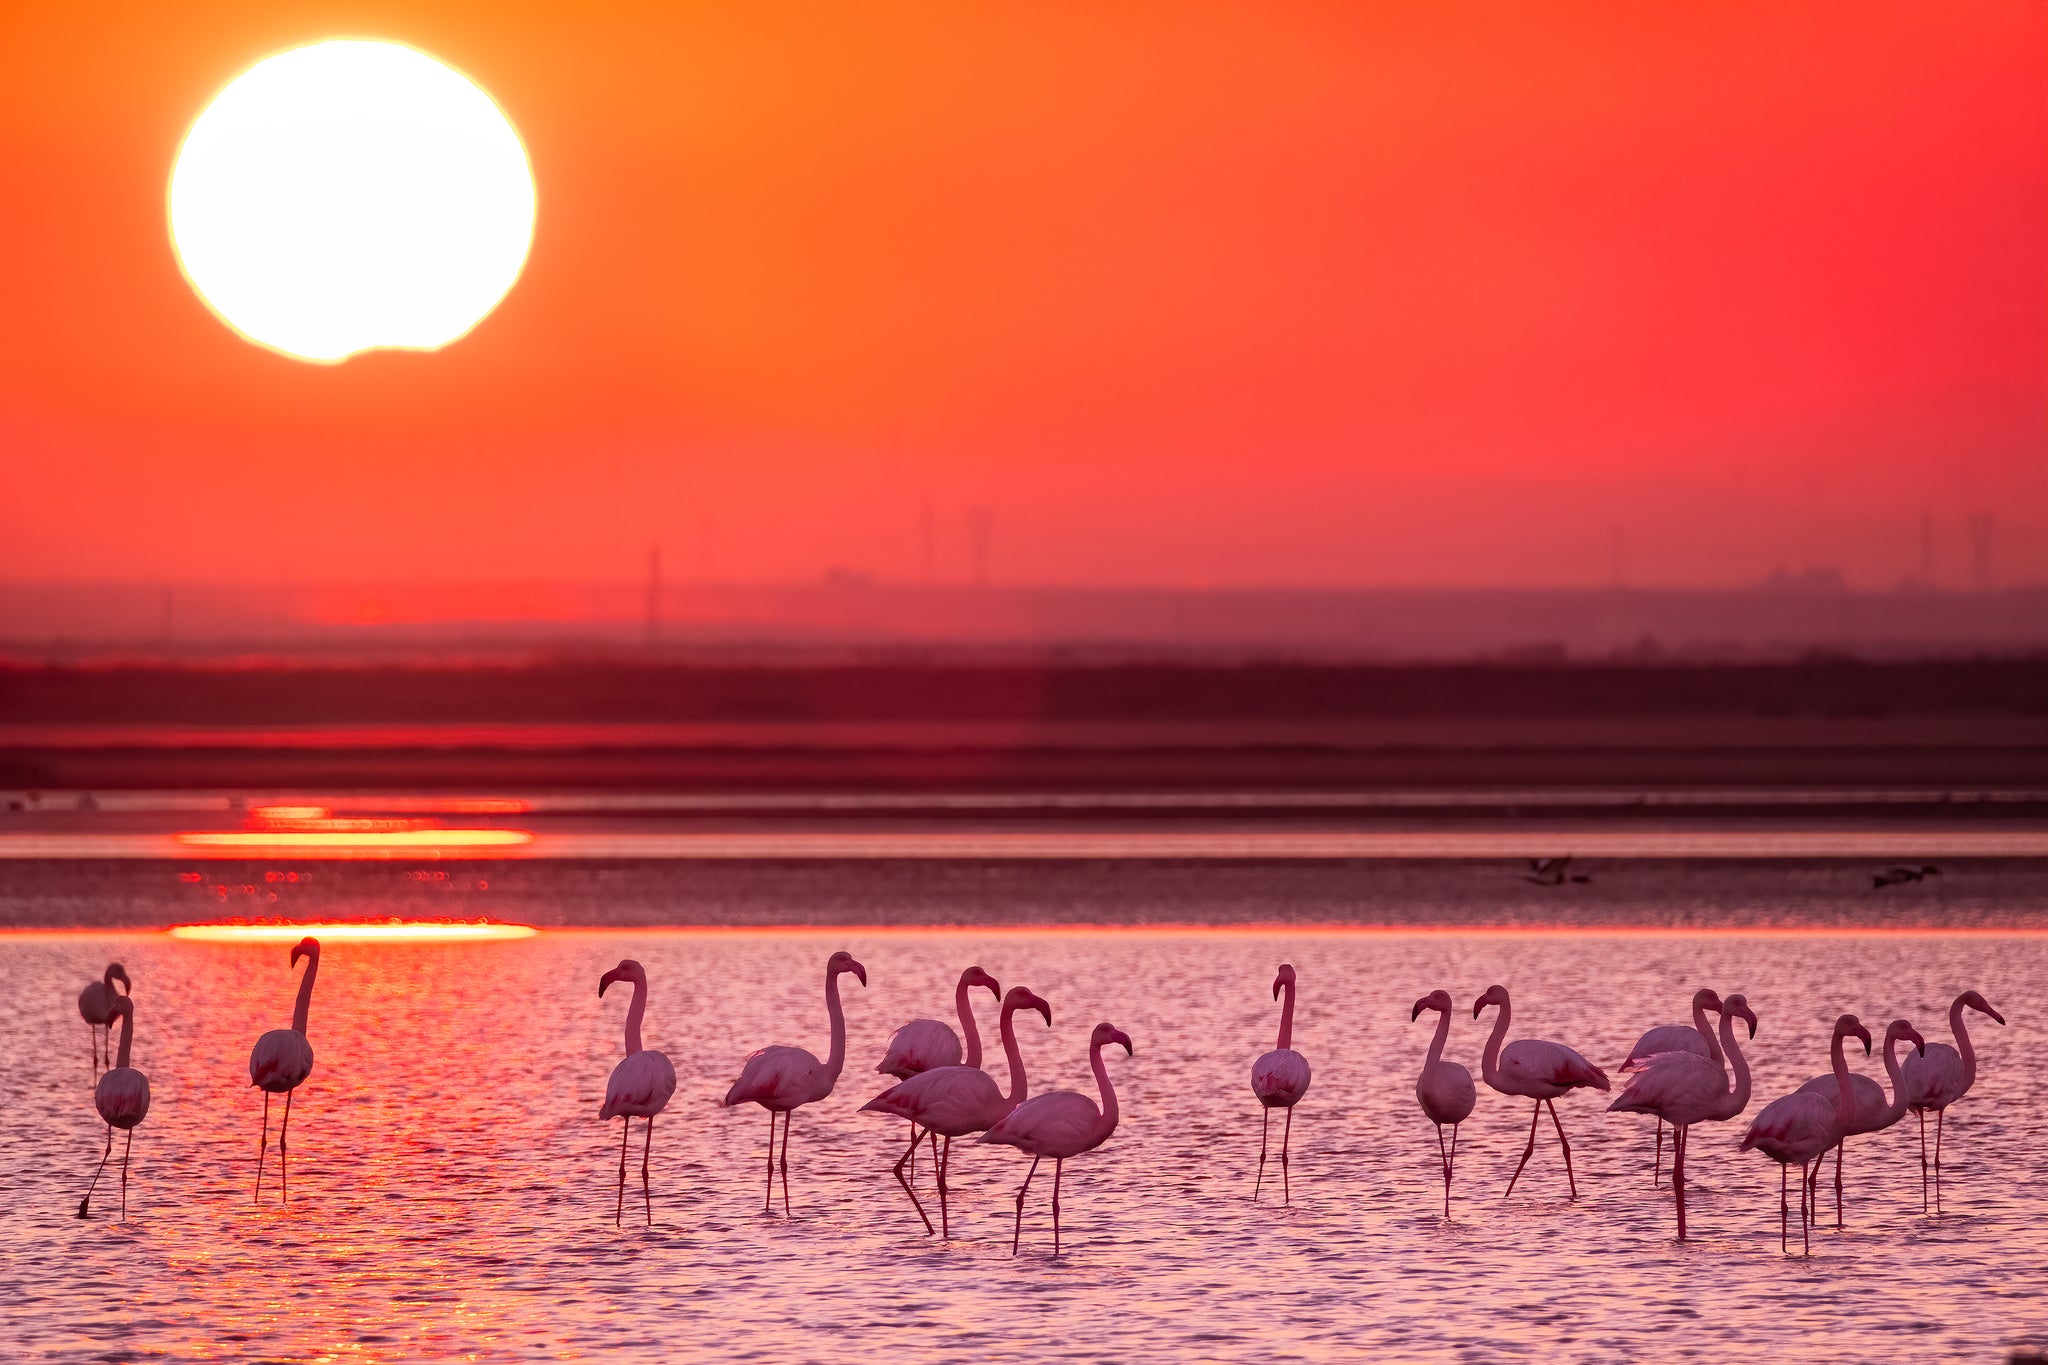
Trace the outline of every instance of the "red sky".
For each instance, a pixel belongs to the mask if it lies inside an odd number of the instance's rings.
[[[0,16],[0,578],[361,581],[633,578],[654,541],[682,570],[743,579],[812,579],[832,565],[915,578],[921,506],[932,507],[942,577],[965,574],[968,508],[995,507],[993,576],[1012,583],[1579,583],[1606,580],[1617,537],[1631,582],[1730,583],[1819,562],[1882,585],[1917,571],[1922,507],[1935,514],[1937,576],[1964,582],[1963,516],[1993,511],[2002,581],[2048,575],[2048,5],[1735,4],[784,6],[264,4],[10,5]],[[215,88],[265,54],[331,35],[399,38],[468,71],[506,108],[531,150],[541,201],[527,273],[492,317],[448,350],[307,367],[237,340],[189,293],[167,242],[162,196],[179,138]]]

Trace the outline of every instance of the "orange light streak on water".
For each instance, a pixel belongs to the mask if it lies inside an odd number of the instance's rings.
[[[386,829],[368,830],[323,828],[315,830],[188,831],[175,834],[176,843],[194,849],[232,850],[235,854],[258,853],[290,853],[306,857],[374,855],[380,853],[434,853],[460,855],[482,849],[498,850],[532,844],[535,837],[531,831],[487,829]]]
[[[539,931],[532,926],[488,921],[342,921],[338,922],[304,922],[204,923],[172,926],[167,932],[173,938],[204,941],[261,944],[294,943],[309,935],[326,942],[443,942],[533,938]]]

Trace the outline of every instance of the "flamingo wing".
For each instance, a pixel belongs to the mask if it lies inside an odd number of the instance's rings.
[[[128,1067],[112,1069],[101,1076],[95,1090],[95,1107],[104,1121],[114,1128],[132,1129],[144,1119],[150,1106],[151,1094],[147,1077],[138,1069]]]
[[[1500,1055],[1500,1070],[1506,1075],[1528,1086],[1552,1088],[1557,1094],[1572,1088],[1589,1087],[1604,1091],[1611,1089],[1609,1079],[1604,1072],[1573,1049],[1561,1044],[1542,1040],[1519,1040],[1507,1046]]]
[[[911,1120],[944,1136],[963,1136],[986,1129],[1003,1114],[1006,1102],[993,1077],[978,1068],[954,1066],[924,1071],[896,1085],[862,1106],[862,1110],[886,1113]]]
[[[1256,1097],[1267,1107],[1287,1107],[1297,1103],[1307,1092],[1311,1078],[1310,1066],[1301,1054],[1290,1049],[1277,1049],[1261,1055],[1254,1064],[1251,1075],[1251,1087]]]
[[[1705,1055],[1688,1052],[1664,1052],[1648,1057],[1629,1079],[1621,1095],[1607,1107],[1612,1111],[1655,1114],[1677,1125],[1691,1124],[1710,1115],[1726,1096],[1727,1075]]]
[[[1476,1103],[1476,1089],[1468,1070],[1458,1063],[1439,1061],[1435,1066],[1426,1068],[1418,1080],[1416,1088],[1417,1099],[1426,1116],[1436,1123],[1461,1123],[1472,1113]]]
[[[605,1100],[598,1116],[605,1120],[618,1115],[651,1117],[661,1112],[674,1094],[677,1082],[673,1065],[663,1052],[643,1050],[626,1056],[614,1069],[608,1081]]]
[[[1649,1058],[1662,1053],[1685,1052],[1709,1056],[1709,1049],[1697,1029],[1690,1025],[1667,1025],[1653,1028],[1645,1032],[1630,1051],[1621,1068],[1625,1072],[1639,1069]]]
[[[722,1101],[728,1107],[752,1101],[777,1110],[794,1108],[815,1098],[815,1080],[824,1070],[817,1058],[805,1049],[788,1046],[772,1046],[755,1051],[746,1059],[740,1076]]]
[[[1946,1043],[1928,1043],[1924,1055],[1909,1051],[1902,1066],[1901,1083],[1907,1094],[1909,1106],[1914,1109],[1940,1110],[1960,1099],[1967,1089],[1963,1064],[1957,1050]]]
[[[1100,1141],[1101,1114],[1093,1101],[1075,1091],[1056,1091],[1029,1099],[989,1128],[978,1141],[1012,1146],[1034,1156],[1069,1157],[1088,1150]]]
[[[1781,1162],[1805,1161],[1832,1146],[1836,1139],[1833,1104],[1810,1092],[1796,1092],[1771,1102],[1755,1118],[1740,1144],[1740,1150],[1756,1149]]]
[[[940,1021],[929,1019],[914,1019],[896,1030],[876,1071],[903,1079],[931,1069],[960,1065],[963,1057],[961,1041],[953,1029]]]
[[[118,995],[105,981],[93,981],[81,990],[78,999],[78,1008],[82,1017],[90,1024],[102,1025],[108,1022],[112,1001]]]
[[[260,1036],[250,1054],[249,1071],[252,1085],[273,1093],[282,1093],[293,1089],[309,1076],[314,1064],[313,1050],[305,1036],[293,1029],[270,1030]]]

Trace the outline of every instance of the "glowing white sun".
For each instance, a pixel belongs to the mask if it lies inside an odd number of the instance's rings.
[[[524,147],[490,96],[463,75],[415,49],[389,42],[336,40],[294,49],[259,62],[227,85],[197,118],[178,153],[169,188],[170,230],[182,267],[201,298],[230,326],[254,342],[304,360],[332,362],[371,348],[435,349],[463,335],[492,310],[516,280],[529,249],[535,216],[535,190]]]

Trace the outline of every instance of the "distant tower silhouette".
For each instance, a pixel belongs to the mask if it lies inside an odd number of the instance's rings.
[[[995,510],[993,506],[979,505],[968,509],[967,516],[973,579],[975,586],[986,586],[989,579],[989,565]]]
[[[1923,507],[1920,525],[1919,550],[1920,554],[1920,576],[1923,587],[1931,589],[1936,586],[1935,576],[1934,519],[1930,508]]]
[[[658,643],[660,626],[661,554],[659,545],[654,545],[649,552],[645,608],[646,643],[651,647]]]
[[[1970,514],[1967,521],[1975,586],[1979,592],[1989,592],[1993,586],[1992,563],[1993,536],[1995,529],[1995,516],[1988,512]]]

